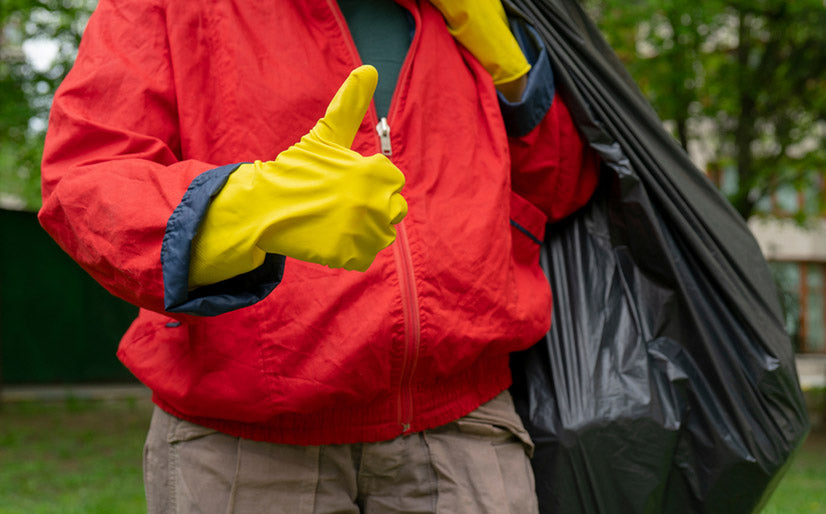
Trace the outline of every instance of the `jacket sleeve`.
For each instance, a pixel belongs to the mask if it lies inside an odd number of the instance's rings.
[[[599,174],[599,163],[596,153],[590,149],[581,137],[562,98],[556,94],[553,73],[547,53],[540,39],[530,27],[513,22],[512,29],[532,66],[523,98],[517,103],[511,103],[500,94],[499,101],[508,134],[512,168],[512,187],[513,191],[541,209],[552,223],[571,214],[587,203],[597,185]]]
[[[87,25],[75,65],[56,93],[51,112],[42,165],[43,206],[38,216],[41,224],[68,254],[111,293],[143,308],[161,312],[214,314],[253,303],[271,291],[279,280],[284,257],[272,256],[262,267],[225,284],[216,284],[204,291],[187,291],[189,246],[211,198],[222,186],[235,167],[183,158],[178,124],[175,85],[167,40],[163,8],[151,1],[102,0]]]

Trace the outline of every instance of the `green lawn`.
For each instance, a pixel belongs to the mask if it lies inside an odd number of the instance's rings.
[[[145,512],[141,473],[141,459],[142,447],[152,408],[147,399],[111,401],[74,400],[65,402],[9,403],[0,408],[0,514],[75,513],[127,514]],[[795,514],[826,513],[826,432],[814,432],[806,442],[765,509],[763,514]]]
[[[765,508],[762,514],[803,514],[826,513],[826,430],[822,429],[811,433],[799,452]]]
[[[3,405],[0,411],[0,514],[75,513],[125,514],[145,512],[141,465],[143,443],[151,414],[151,404],[147,399],[109,401],[71,400],[66,402],[10,403]]]

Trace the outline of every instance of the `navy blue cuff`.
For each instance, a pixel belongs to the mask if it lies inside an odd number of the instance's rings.
[[[526,88],[520,102],[510,102],[499,92],[499,102],[507,133],[510,137],[521,137],[526,135],[534,129],[542,120],[550,108],[552,103],[555,91],[553,73],[547,53],[543,43],[534,29],[517,21],[513,21],[510,27],[532,67],[529,72]]]
[[[265,298],[281,282],[286,257],[268,253],[262,265],[251,271],[218,283],[189,290],[188,285],[191,245],[200,224],[214,196],[221,190],[230,174],[241,164],[232,164],[208,170],[195,178],[188,188],[183,198],[168,220],[161,251],[161,261],[164,285],[164,307],[166,311],[204,316],[213,316],[251,305]]]

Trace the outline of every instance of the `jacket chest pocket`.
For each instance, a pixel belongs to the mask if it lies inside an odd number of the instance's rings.
[[[513,255],[516,262],[525,265],[537,265],[539,261],[539,253],[544,236],[547,217],[542,211],[519,195],[511,191],[510,219]]]

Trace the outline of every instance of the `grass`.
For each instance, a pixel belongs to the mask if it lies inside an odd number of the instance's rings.
[[[142,448],[151,414],[151,405],[147,399],[114,401],[72,400],[64,402],[26,402],[4,404],[0,412],[0,514],[81,513],[141,513],[146,511],[142,481]]]
[[[112,513],[125,514],[145,512],[141,465],[142,447],[151,414],[151,405],[146,398],[114,401],[72,400],[64,402],[25,402],[4,404],[0,410],[0,514],[39,514],[44,513],[77,514]],[[826,513],[826,431],[821,430],[810,434],[762,514],[803,514]]]
[[[764,509],[762,514],[805,514],[826,513],[826,431],[822,429],[811,433],[800,450],[774,493]]]

